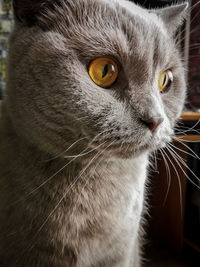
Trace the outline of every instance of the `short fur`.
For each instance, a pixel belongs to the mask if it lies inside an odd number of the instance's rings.
[[[139,230],[141,222],[149,153],[165,145],[170,142],[174,126],[181,113],[185,97],[185,77],[180,55],[172,37],[185,12],[186,4],[164,10],[148,11],[126,0],[90,0],[24,1],[14,0],[16,26],[10,38],[8,77],[6,96],[1,108],[0,129],[0,254],[4,267],[18,266],[39,267],[101,267],[141,267]],[[88,66],[91,61],[99,56],[107,56],[117,60],[120,70],[117,82],[110,89],[103,89],[94,84],[88,74]],[[158,88],[158,78],[160,73],[170,68],[175,78],[169,91],[161,94]],[[156,132],[152,132],[143,122],[147,118],[159,116],[165,119]],[[171,14],[168,22],[167,14]]]

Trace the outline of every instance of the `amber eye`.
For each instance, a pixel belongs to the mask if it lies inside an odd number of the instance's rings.
[[[163,72],[162,72],[159,77],[158,84],[160,91],[161,92],[163,92],[167,90],[170,86],[173,81],[173,75],[172,71],[168,70],[167,70]]]
[[[112,59],[108,58],[97,58],[90,63],[89,70],[89,74],[94,83],[101,87],[105,88],[109,87],[114,84],[118,76],[118,72],[119,73],[117,64]]]

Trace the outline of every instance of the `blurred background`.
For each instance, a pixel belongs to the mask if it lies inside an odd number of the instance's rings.
[[[6,62],[8,51],[8,47],[7,40],[8,42],[8,37],[13,28],[13,22],[12,5],[12,1],[10,0],[0,0],[0,99],[2,99],[5,91],[6,73]]]
[[[148,201],[150,209],[147,218],[148,224],[145,251],[146,267],[177,267],[181,266],[196,267],[200,267],[200,185],[199,181],[200,177],[200,166],[199,162],[200,152],[200,132],[199,127],[200,113],[200,0],[189,0],[190,7],[185,24],[177,33],[179,40],[185,66],[187,68],[188,96],[183,115],[176,129],[177,139],[173,141],[174,156],[168,151],[157,155],[157,162],[154,169],[151,170],[150,181],[151,188]],[[8,53],[8,37],[13,28],[12,0],[0,0],[0,100],[4,97],[5,93],[6,79],[6,61]],[[136,0],[132,2],[138,3],[143,6],[149,8],[161,7],[169,5],[175,2],[183,2],[182,0],[178,1],[163,0],[159,1]]]

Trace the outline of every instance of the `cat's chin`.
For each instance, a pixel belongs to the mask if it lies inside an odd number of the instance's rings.
[[[110,147],[106,150],[102,153],[106,156],[114,156],[116,157],[125,159],[137,157],[145,153],[156,151],[163,148],[167,146],[167,142],[168,144],[171,140],[171,137],[168,136],[168,137],[161,139],[163,140],[158,140],[152,139],[148,142],[145,144],[139,145],[132,143],[124,143],[123,145],[117,144],[109,146]]]
[[[102,152],[102,156],[106,158],[111,157],[115,157],[119,158],[126,159],[134,158],[140,156],[145,153],[151,152],[152,150],[152,149],[148,144],[140,146],[134,145],[136,144],[132,144],[128,143],[130,144],[117,145],[110,146],[109,149],[106,150]]]

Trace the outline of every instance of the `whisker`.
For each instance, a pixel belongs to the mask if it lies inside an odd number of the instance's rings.
[[[156,153],[155,150],[153,154],[154,154],[155,170],[158,171],[158,165],[157,160]]]
[[[181,134],[185,135],[189,134],[187,133],[191,131],[196,133],[199,134],[200,134],[200,129],[193,129],[186,127],[185,128],[181,127],[177,127],[173,128],[175,129],[178,135],[183,135]]]
[[[175,37],[175,42],[177,46],[178,48],[185,39],[186,37],[187,36],[183,35],[185,31],[185,27],[180,33],[179,32],[176,38]],[[198,31],[198,27],[195,27],[192,31],[191,29],[189,33],[190,35],[190,36],[197,31]],[[190,22],[190,26],[194,20],[195,19],[196,19],[199,14],[198,15],[199,11],[192,19]],[[182,38],[180,37],[183,36]]]
[[[78,143],[83,140],[88,139],[88,137],[86,136],[84,137],[83,137],[77,140],[72,144],[65,150],[54,157],[47,160],[46,160],[47,162],[52,160],[56,159],[61,156],[65,153],[67,152]],[[88,148],[85,148],[80,154],[76,155],[68,156],[64,156],[64,158],[69,158],[78,157],[76,156],[80,157],[88,154],[93,151],[95,150],[93,148],[92,150],[85,153],[83,152],[87,151]],[[107,130],[101,132],[94,137],[90,143],[90,145],[101,135],[112,130],[113,129],[109,130],[111,129]]]
[[[63,170],[77,158],[74,158],[62,167],[56,172],[42,183],[30,192],[28,193],[22,198],[10,204],[10,206],[16,205],[18,203],[22,201],[23,201],[29,197],[41,188],[51,180],[58,174]]]
[[[150,155],[149,161],[149,165],[150,169],[152,172],[156,172],[159,173],[158,169],[158,165],[157,160],[158,159],[157,155],[157,151],[153,151]]]
[[[170,147],[168,147],[172,152],[173,150],[173,154],[174,152],[176,156],[180,161],[191,173],[191,174],[195,175],[193,176],[198,180],[196,181],[200,181],[200,178],[198,177],[197,176],[187,164],[179,154],[174,150]]]
[[[95,166],[93,170],[92,174],[90,174],[90,175],[86,180],[85,178],[85,183],[81,190],[81,192],[80,192],[78,197],[77,200],[74,205],[74,209],[76,208],[78,201],[79,203],[80,196],[84,189],[87,185],[90,180],[90,176],[91,178],[95,172],[97,167],[100,165],[101,161],[100,159],[99,161]],[[105,148],[101,151],[100,152],[98,156],[98,157],[104,153],[114,142],[114,141]]]
[[[65,198],[69,192],[77,182],[83,174],[90,166],[97,157],[99,157],[99,154],[101,154],[101,151],[97,153],[89,162],[84,168],[81,172],[68,187],[67,189],[59,201],[54,208],[47,217],[44,221],[40,227],[37,231],[34,238],[35,239],[38,235],[47,222],[56,210],[60,205]],[[27,249],[30,250],[33,248],[34,244],[32,246]],[[111,146],[115,141],[115,140],[109,145]],[[102,145],[104,144],[103,142]]]
[[[32,191],[28,193],[22,198],[21,198],[18,200],[12,203],[10,203],[10,206],[16,205],[18,203],[22,201],[23,201],[29,197],[41,188],[50,181],[58,174],[74,161],[78,158],[79,155],[77,155],[77,157],[74,157],[62,167],[60,169],[47,179],[38,186],[32,190]],[[93,151],[101,146],[99,145],[99,146],[93,149]],[[102,144],[101,145],[102,145],[106,143],[106,141]],[[28,188],[29,187],[24,187],[24,189]],[[87,149],[85,149],[81,152],[83,152]],[[80,155],[83,156],[83,155],[84,154]]]
[[[186,130],[190,131],[191,129],[191,127],[188,127],[180,125],[177,127],[174,128],[176,129],[180,129],[184,131]],[[196,129],[194,130],[200,131],[200,129]],[[192,130],[193,130],[193,129],[192,128]]]
[[[173,148],[178,150],[196,159],[200,159],[197,154],[193,151],[193,154],[188,152],[185,150],[181,149],[174,145],[172,144],[174,143],[168,143],[168,146],[174,147]]]
[[[183,216],[183,212],[182,201],[182,187],[181,183],[180,176],[174,164],[170,158],[165,151],[165,155],[171,164],[174,170],[175,171],[179,186],[179,194],[180,198],[179,198],[181,210],[181,217]],[[168,151],[168,147],[166,147],[167,149]],[[173,154],[172,155],[173,157]],[[180,168],[180,165],[179,166]]]
[[[165,152],[162,148],[160,149],[159,150],[163,158],[165,165],[167,176],[167,181],[168,183],[166,195],[163,203],[163,206],[165,206],[167,200],[167,196],[168,198],[171,182],[171,174],[170,170],[169,165],[165,156]]]
[[[77,140],[72,144],[65,150],[62,152],[58,154],[54,157],[47,160],[46,161],[48,162],[53,160],[56,159],[61,156],[65,153],[67,152],[74,146],[81,141],[85,139],[87,139],[87,137],[83,137]]]
[[[67,158],[65,159],[70,158],[75,158],[82,157],[89,154],[94,151],[98,149],[101,145],[102,144],[98,145],[99,146],[95,147],[88,151],[84,153],[76,154],[78,155],[68,156],[64,156],[64,158]],[[85,150],[86,151],[88,148],[85,149]]]
[[[182,139],[180,139],[175,136],[174,138],[173,136],[173,139],[182,145],[186,148],[191,152],[192,152],[193,155],[198,159],[200,159],[198,155],[186,144],[184,142],[186,141]],[[195,141],[192,143],[197,143]]]
[[[74,158],[75,157],[77,158],[77,157],[81,157],[90,154],[91,152],[95,151],[97,148],[99,148],[99,146],[97,146],[93,148],[91,150],[87,151],[88,148],[85,149],[86,150],[81,152],[80,154],[77,155],[72,155],[72,156],[64,156],[64,158]],[[104,133],[106,133],[106,132],[111,132],[112,131],[112,129],[109,129],[109,130],[105,130],[106,131],[101,132],[95,136],[90,143],[88,144],[88,146],[91,146],[93,143],[99,136],[103,135]],[[106,136],[108,136],[109,135],[109,133]],[[82,152],[85,152],[85,153],[82,153]],[[85,151],[87,151],[86,153]]]
[[[200,1],[198,1],[198,2],[192,5],[190,9],[190,12],[193,11],[194,8],[196,8],[196,6],[200,4]]]
[[[187,129],[183,132],[185,133],[190,131],[195,130],[195,126],[196,128],[197,126],[200,122],[200,120],[199,120],[191,127],[187,127],[189,128],[185,127]],[[198,133],[199,133],[198,130],[196,130],[197,132]],[[184,126],[181,127],[183,128]]]
[[[189,47],[189,51],[197,50],[198,51],[200,47],[200,45],[196,46],[194,46],[190,48]],[[197,53],[197,55],[198,55],[198,54]]]
[[[199,47],[200,46],[200,42],[198,43],[190,44],[189,48],[190,46],[190,48],[198,46]]]
[[[188,175],[183,169],[180,164],[180,163],[190,171],[194,176],[197,180],[198,181],[200,180],[196,175],[188,166],[178,154],[173,150],[172,151],[170,147],[170,150],[168,146],[167,148],[168,150],[173,157],[176,161],[179,166],[184,174],[187,178],[193,185],[199,189],[200,189],[200,185],[199,187]]]

